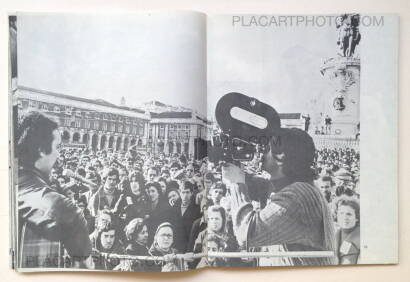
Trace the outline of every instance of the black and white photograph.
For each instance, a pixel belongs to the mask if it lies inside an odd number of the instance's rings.
[[[357,264],[360,259],[360,45],[361,38],[359,13],[321,16],[266,16],[258,15],[216,16],[208,20],[208,113],[214,114],[224,147],[228,164],[212,166],[215,175],[219,172],[228,192],[221,196],[221,206],[226,207],[227,229],[220,227],[215,233],[225,233],[226,238],[232,237],[237,245],[227,245],[226,250],[258,252],[261,258],[251,258],[246,263],[254,263],[259,266],[278,265],[304,265]],[[213,220],[208,209],[208,222]]]
[[[310,266],[360,264],[362,251],[360,198],[361,170],[361,49],[365,34],[361,32],[363,25],[381,25],[384,17],[352,14],[282,16],[266,15],[211,15],[188,11],[143,13],[101,14],[19,13],[9,17],[11,147],[12,184],[11,188],[11,266],[18,271],[79,270],[147,272],[172,272],[214,267]]]
[[[199,232],[206,226],[200,209],[202,200],[206,199],[203,177],[206,171],[206,161],[197,156],[206,156],[206,139],[213,127],[206,115],[206,22],[203,14],[184,12],[105,15],[79,14],[26,14],[10,18],[10,32],[16,36],[11,39],[16,70],[12,78],[16,177],[16,217],[18,245],[15,256],[18,268],[82,268],[99,270],[148,271],[155,272],[194,269],[198,263],[184,253],[192,253]]]

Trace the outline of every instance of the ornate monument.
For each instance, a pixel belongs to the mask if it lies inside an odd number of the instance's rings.
[[[336,27],[338,31],[337,48],[337,56],[326,60],[321,68],[321,72],[328,82],[325,99],[328,99],[322,112],[331,118],[332,122],[330,130],[330,134],[334,135],[349,136],[355,136],[358,132],[360,117],[360,60],[357,48],[361,38],[359,30],[360,14],[345,14],[338,17]]]

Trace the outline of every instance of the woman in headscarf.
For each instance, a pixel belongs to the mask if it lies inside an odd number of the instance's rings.
[[[198,237],[197,243],[200,243],[199,240],[203,241],[206,236],[207,231],[209,235],[214,234],[222,239],[225,245],[224,249],[231,252],[238,250],[238,245],[236,241],[235,237],[227,232],[227,221],[225,209],[222,206],[214,205],[209,207],[207,211],[208,219],[208,228],[200,233]]]
[[[150,244],[153,242],[153,238],[156,230],[159,225],[164,222],[169,222],[174,225],[174,232],[177,232],[179,235],[179,231],[175,230],[175,225],[176,223],[179,227],[176,214],[169,204],[167,199],[163,196],[160,184],[156,182],[148,182],[145,186],[148,196],[148,208],[149,210],[147,222],[149,237],[148,243]]]
[[[166,179],[162,177],[158,177],[156,180],[156,182],[158,182],[160,184],[161,188],[162,194],[165,195],[167,190],[167,183]]]
[[[163,272],[172,271],[185,270],[184,265],[181,260],[175,259],[175,255],[179,252],[173,247],[174,241],[174,228],[172,224],[168,222],[165,222],[159,225],[155,233],[153,244],[149,250],[149,255],[156,257],[164,257],[164,261],[155,261],[151,263],[152,267],[150,267],[149,271],[157,272],[161,271]]]
[[[194,250],[199,250],[203,249],[206,244],[206,240],[207,236],[214,235],[220,238],[221,242],[223,243],[223,247],[224,251],[229,252],[234,252],[238,251],[239,247],[235,237],[227,232],[227,222],[225,209],[221,206],[217,205],[213,205],[208,208],[207,213],[208,220],[207,225],[208,223],[207,229],[200,232],[195,243]],[[240,259],[231,258],[233,259],[226,259],[226,261],[229,265],[236,266],[240,264]]]

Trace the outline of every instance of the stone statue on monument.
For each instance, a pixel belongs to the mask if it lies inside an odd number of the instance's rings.
[[[339,54],[344,57],[352,57],[355,51],[356,46],[359,44],[361,37],[359,30],[360,16],[359,14],[343,14],[337,18],[337,22],[336,27],[339,32],[338,37],[337,44],[339,48]]]
[[[320,71],[327,82],[323,90],[326,94],[323,98],[324,100],[322,112],[330,117],[332,121],[332,126],[326,130],[327,134],[354,137],[356,132],[356,126],[360,120],[360,53],[357,47],[361,38],[360,29],[360,14],[344,14],[337,17],[337,56],[325,59]]]

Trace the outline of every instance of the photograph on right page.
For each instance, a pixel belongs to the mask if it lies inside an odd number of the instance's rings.
[[[362,247],[361,228],[361,167],[361,65],[362,42],[366,40],[363,28],[384,29],[385,17],[356,14],[318,15],[229,15],[208,17],[207,25],[208,81],[208,119],[214,121],[212,145],[208,150],[209,168],[215,180],[209,191],[211,205],[208,209],[208,262],[215,266],[268,266],[360,264]]]

